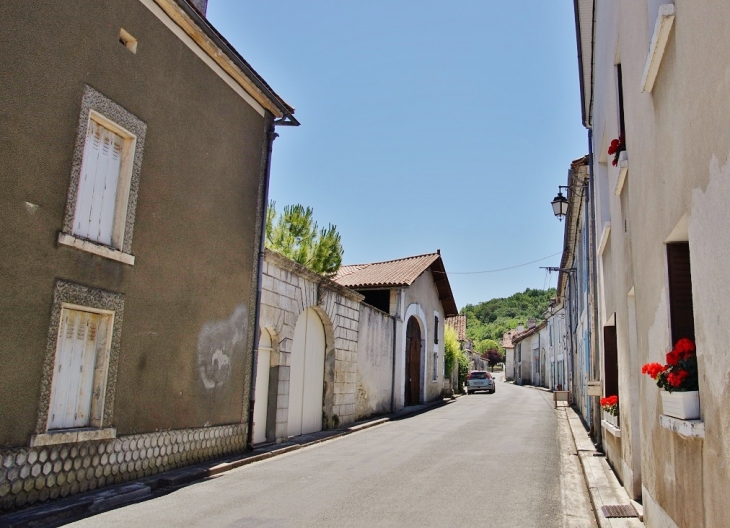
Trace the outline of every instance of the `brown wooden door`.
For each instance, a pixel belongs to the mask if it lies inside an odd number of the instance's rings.
[[[405,393],[405,406],[414,405],[419,404],[420,386],[421,340],[421,332],[420,327],[415,317],[411,317],[407,323],[406,344]]]

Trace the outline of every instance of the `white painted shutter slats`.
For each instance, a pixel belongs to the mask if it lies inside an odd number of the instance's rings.
[[[110,316],[70,309],[63,309],[55,362],[48,429],[62,429],[88,426],[90,422],[90,415],[97,361],[98,352],[103,351],[106,345],[108,321]]]
[[[73,233],[83,238],[94,240],[106,245],[111,245],[114,222],[117,191],[121,163],[122,149],[124,141],[122,137],[90,119],[85,145],[74,220]]]

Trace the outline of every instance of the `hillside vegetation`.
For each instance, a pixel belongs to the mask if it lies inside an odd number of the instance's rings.
[[[533,318],[538,321],[542,320],[545,312],[548,308],[550,299],[556,296],[556,288],[551,288],[547,290],[533,289],[528,288],[524,292],[518,293],[506,298],[497,298],[474,305],[467,305],[461,310],[461,314],[467,315],[467,335],[475,344],[478,351],[482,348],[488,349],[487,345],[479,346],[483,341],[494,340],[501,345],[503,334],[521,324],[526,325],[528,319]]]

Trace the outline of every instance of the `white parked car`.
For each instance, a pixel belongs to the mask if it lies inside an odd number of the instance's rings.
[[[491,393],[495,393],[495,380],[488,371],[471,371],[467,376],[466,382],[468,395],[480,390],[482,390]]]

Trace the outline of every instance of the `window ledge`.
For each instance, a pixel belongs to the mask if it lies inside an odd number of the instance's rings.
[[[618,170],[618,174],[615,188],[613,193],[617,196],[620,196],[624,187],[625,182],[628,171],[629,165],[627,151],[623,150],[619,155]]]
[[[665,429],[672,431],[686,438],[705,438],[705,431],[704,422],[701,420],[684,420],[664,415],[660,415],[659,418],[660,426]]]
[[[659,69],[664,54],[675,17],[675,6],[672,4],[664,4],[660,6],[651,41],[648,55],[643,72],[641,83],[641,91],[647,93],[652,91]]]
[[[30,447],[37,447],[69,443],[75,443],[98,440],[107,440],[116,438],[116,428],[105,428],[103,429],[67,429],[49,432],[42,434],[33,435],[30,440]]]
[[[602,420],[601,423],[602,427],[608,431],[611,435],[617,438],[621,438],[621,429],[611,424],[605,420]]]
[[[58,240],[58,244],[76,248],[105,258],[133,266],[135,262],[135,256],[101,245],[86,240],[81,239],[65,233],[59,233]]]

